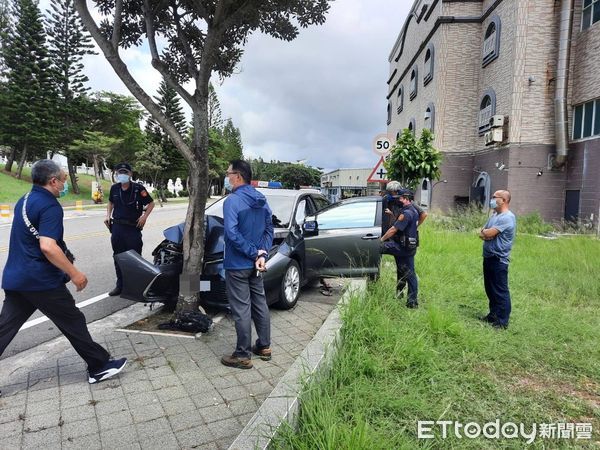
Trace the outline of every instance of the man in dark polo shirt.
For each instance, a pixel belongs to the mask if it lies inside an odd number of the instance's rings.
[[[142,184],[131,181],[132,169],[128,163],[120,163],[115,166],[115,174],[117,183],[111,186],[105,221],[111,231],[111,243],[114,255],[130,250],[135,250],[138,254],[142,254],[142,231],[147,219],[154,207],[153,199]],[[115,296],[120,294],[122,290],[122,274],[115,260],[115,267],[117,279],[115,288],[109,292],[109,296]]]
[[[125,366],[127,359],[111,360],[108,352],[101,346],[93,341],[87,328],[85,316],[75,305],[75,301],[65,284],[70,280],[80,292],[86,287],[88,281],[85,274],[79,271],[66,256],[63,238],[63,210],[56,198],[65,192],[67,174],[52,160],[41,160],[33,165],[31,173],[33,184],[33,189],[16,203],[10,238],[8,259],[3,272],[2,287],[5,291],[5,298],[0,316],[0,356],[4,351],[20,328],[38,308],[56,325],[87,364],[90,384],[105,380],[119,373]]]

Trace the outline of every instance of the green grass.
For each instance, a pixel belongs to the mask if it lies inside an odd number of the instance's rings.
[[[31,189],[30,168],[24,167],[22,175],[22,179],[16,179],[14,171],[10,173],[0,169],[0,203],[14,205],[20,197]],[[69,179],[69,193],[65,196],[60,198],[59,201],[63,206],[73,206],[77,200],[82,200],[84,204],[93,204],[91,197],[91,190],[92,182],[95,181],[95,177],[78,173],[78,184],[80,191],[79,195],[73,194],[71,184]],[[103,191],[105,196],[105,202],[112,183],[107,180],[102,180]]]
[[[524,423],[529,430],[533,423],[592,422],[597,446],[600,427],[600,241],[582,236],[549,240],[529,235],[518,235],[509,274],[513,308],[509,330],[496,330],[478,321],[477,317],[488,312],[481,271],[481,242],[474,234],[435,230],[424,225],[416,261],[420,284],[420,310],[410,310],[394,298],[395,268],[390,256],[384,257],[381,280],[369,286],[366,296],[353,298],[343,310],[342,339],[332,368],[307,385],[302,397],[299,424],[296,430],[284,428],[276,443],[275,448],[316,449],[388,449],[440,448],[499,449],[528,447],[523,439],[510,440],[441,438],[439,428],[434,440],[417,440],[417,420],[451,420],[483,424],[494,421]],[[591,442],[561,439],[551,440],[538,438],[530,448],[570,448]]]

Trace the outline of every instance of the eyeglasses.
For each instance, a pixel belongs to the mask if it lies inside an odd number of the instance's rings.
[[[235,174],[239,174],[241,172],[237,171],[227,171],[226,174],[227,176]]]

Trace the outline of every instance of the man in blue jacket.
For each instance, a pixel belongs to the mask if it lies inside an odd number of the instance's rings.
[[[250,164],[241,160],[233,160],[227,170],[227,180],[232,189],[232,193],[226,199],[224,203],[225,250],[224,255],[224,268],[226,272],[226,290],[237,334],[237,345],[232,355],[223,356],[221,361],[224,365],[244,369],[252,369],[251,352],[265,360],[271,360],[270,337],[270,317],[263,284],[262,274],[266,269],[266,261],[273,239],[272,213],[263,195],[250,185],[252,176]],[[258,335],[255,345],[251,346],[251,325],[253,321]]]

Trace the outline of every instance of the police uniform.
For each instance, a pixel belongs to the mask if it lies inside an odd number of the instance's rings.
[[[122,189],[122,185],[118,183],[111,186],[109,200],[113,204],[111,226],[111,242],[114,255],[130,250],[134,250],[141,255],[143,246],[141,229],[137,227],[137,221],[144,211],[144,207],[154,201],[142,184],[133,182],[129,182],[129,186],[127,190]],[[115,260],[115,266],[117,278],[116,285],[118,289],[122,289],[122,274]]]
[[[53,194],[42,186],[34,185],[28,197],[24,213],[23,214],[24,197],[17,202],[11,230],[8,257],[2,278],[2,287],[5,291],[5,298],[0,315],[0,355],[4,352],[21,327],[36,310],[40,310],[56,325],[87,364],[90,373],[95,373],[108,363],[110,355],[102,346],[93,341],[88,331],[85,318],[80,309],[75,306],[75,300],[65,285],[69,281],[69,277],[47,259],[41,249],[39,241],[30,229],[30,225],[35,228],[40,236],[53,239],[58,243],[63,242],[63,209]],[[26,216],[29,226],[25,221]]]
[[[418,237],[417,226],[419,215],[414,206],[411,204],[400,209],[393,226],[397,231],[391,240],[384,242],[384,253],[393,255],[396,261],[397,273],[397,293],[399,294],[408,283],[408,291],[407,306],[412,307],[418,306],[418,282],[415,271],[414,260],[418,243]]]

